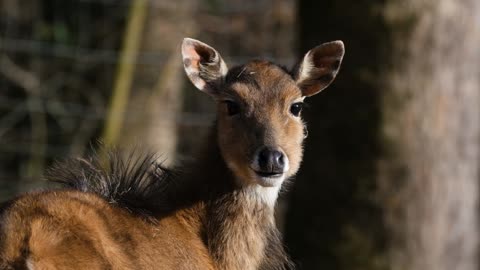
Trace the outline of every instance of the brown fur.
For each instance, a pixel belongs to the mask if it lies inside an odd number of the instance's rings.
[[[16,200],[3,216],[2,236],[1,240],[2,250],[0,263],[1,269],[14,269],[15,265],[25,265],[27,258],[35,269],[77,269],[81,267],[87,269],[151,269],[160,262],[167,269],[192,269],[192,265],[204,266],[196,269],[213,269],[213,263],[209,260],[206,248],[194,233],[194,229],[184,224],[182,218],[175,215],[165,218],[155,223],[133,216],[123,209],[113,207],[97,195],[73,191],[54,191],[50,192],[31,194]],[[188,260],[190,264],[184,265],[176,263]],[[185,250],[185,246],[192,247]]]
[[[190,78],[197,87],[211,95],[217,100],[217,119],[204,150],[191,169],[175,178],[156,173],[158,168],[150,165],[148,157],[133,163],[133,167],[112,157],[111,168],[104,168],[102,163],[83,159],[57,166],[52,177],[55,181],[66,183],[69,189],[26,194],[0,207],[0,269],[134,269],[226,269],[230,270],[279,269],[292,269],[293,265],[284,251],[280,235],[274,223],[274,207],[277,194],[283,181],[296,173],[301,163],[304,125],[300,117],[292,115],[290,111],[292,104],[301,101],[306,94],[311,95],[326,87],[324,79],[309,78],[311,69],[302,69],[306,74],[291,74],[270,62],[257,60],[229,71],[218,53],[206,44],[193,40],[186,40],[183,45],[185,67]],[[251,166],[258,149],[267,146],[282,149],[290,164],[281,179],[266,184],[260,181]],[[237,102],[240,110],[236,116],[229,115],[225,99]],[[319,67],[322,76],[330,74],[333,80],[339,66],[327,73],[328,67]],[[313,59],[323,65],[321,54]],[[307,91],[300,86],[309,80]]]
[[[221,95],[216,99],[233,99],[240,103],[244,112],[244,116],[237,119],[230,118],[225,112],[225,104],[218,103],[218,126],[222,136],[219,136],[219,145],[225,160],[230,162],[231,168],[236,175],[248,180],[253,178],[249,166],[254,153],[260,146],[274,146],[282,148],[290,160],[290,170],[286,177],[288,178],[298,170],[302,156],[303,124],[300,118],[292,117],[289,111],[291,104],[302,97],[301,91],[296,85],[293,79],[281,68],[267,61],[255,60],[246,65],[233,69],[227,78],[226,86]],[[242,143],[235,143],[241,141]]]

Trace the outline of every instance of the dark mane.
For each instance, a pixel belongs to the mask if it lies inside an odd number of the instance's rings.
[[[15,201],[15,199],[12,199],[7,201],[1,202],[0,203],[0,228],[2,227],[2,223],[3,219],[2,217],[5,212],[12,206]],[[1,234],[0,237],[1,239]]]
[[[143,154],[138,151],[134,151],[126,156],[118,150],[113,150],[104,155],[104,159],[100,154],[96,153],[87,158],[73,158],[60,162],[55,163],[53,167],[47,171],[46,176],[47,180],[61,184],[65,187],[84,192],[89,192],[97,194],[111,203],[127,209],[135,213],[150,215],[159,213],[172,206],[167,202],[168,198],[167,193],[168,188],[174,180],[176,173],[172,170],[166,168],[159,163],[158,164],[156,155],[151,153]]]

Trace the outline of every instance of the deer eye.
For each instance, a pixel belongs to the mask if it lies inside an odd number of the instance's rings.
[[[302,102],[298,102],[293,104],[292,104],[290,108],[290,112],[295,116],[298,117],[303,107],[303,103]]]
[[[236,102],[229,100],[225,100],[224,102],[226,106],[228,115],[231,116],[238,114],[240,112],[240,108],[238,104]]]

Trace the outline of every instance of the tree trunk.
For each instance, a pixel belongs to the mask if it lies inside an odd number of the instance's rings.
[[[312,105],[306,116],[310,131],[302,170],[293,187],[287,222],[286,237],[291,253],[302,269],[404,269],[413,270],[462,269],[478,269],[478,184],[480,111],[479,107],[480,43],[480,2],[475,0],[405,1],[396,0],[368,1],[329,0],[325,1],[302,0],[299,8],[300,32],[300,54],[323,41],[341,39],[345,41],[346,54],[342,69],[334,84],[323,93],[308,100]]]
[[[148,12],[142,41],[141,50],[135,74],[127,116],[120,134],[119,144],[123,147],[140,145],[160,154],[159,160],[170,165],[175,158],[177,142],[177,124],[182,103],[182,89],[184,85],[183,69],[180,54],[180,46],[182,39],[193,31],[193,13],[195,9],[195,3],[190,0],[181,0],[173,4],[149,2]]]
[[[384,196],[386,221],[393,238],[391,249],[392,269],[431,270],[478,270],[478,187],[480,104],[480,52],[478,48],[480,41],[480,2],[473,0],[456,1],[452,0],[410,1],[390,1],[385,10],[386,19],[393,31],[394,47],[390,56],[392,65],[386,71],[385,84],[386,94],[383,100],[383,114],[382,129],[385,140],[386,157],[380,162],[379,182]]]

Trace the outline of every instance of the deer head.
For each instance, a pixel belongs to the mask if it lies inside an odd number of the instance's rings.
[[[340,41],[325,43],[310,50],[296,66],[290,71],[265,60],[253,60],[246,64],[229,69],[220,55],[214,48],[197,40],[185,38],[182,45],[183,64],[188,77],[197,88],[213,97],[217,105],[217,142],[222,156],[229,169],[233,172],[239,185],[260,185],[264,187],[280,186],[285,179],[295,174],[299,168],[303,152],[302,145],[304,138],[304,124],[301,117],[301,112],[304,99],[318,93],[327,87],[334,79],[339,69],[344,53],[344,44]]]

